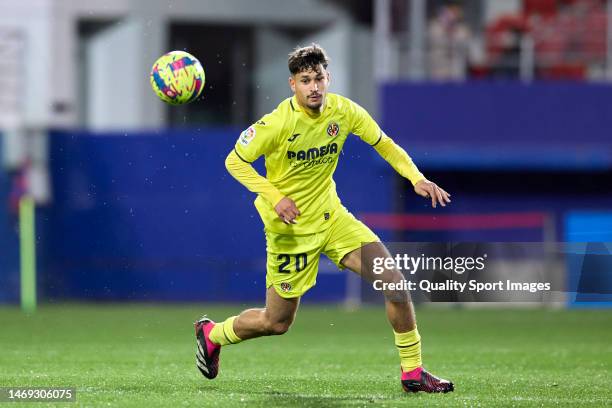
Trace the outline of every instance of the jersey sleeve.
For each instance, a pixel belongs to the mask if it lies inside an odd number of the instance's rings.
[[[352,101],[349,101],[350,105],[351,123],[352,123],[351,132],[361,138],[365,142],[373,146],[374,146],[379,142],[382,137],[382,131],[376,122],[363,107]]]
[[[373,148],[402,176],[410,180],[413,185],[426,178],[424,176],[419,170],[405,150],[394,142],[391,138],[383,134],[380,141]]]
[[[227,169],[229,173],[249,190],[260,195],[273,206],[274,206],[285,196],[264,177],[258,174],[254,168],[249,164],[240,159],[236,151],[231,151],[227,157],[225,163]]]
[[[368,113],[364,108],[354,102],[349,101],[350,105],[349,111],[352,116],[352,127],[351,132],[358,136],[365,142],[373,146],[378,153],[401,175],[411,181],[413,185],[426,178],[419,170],[405,150],[399,146],[390,138],[384,134],[374,119]]]
[[[239,158],[246,162],[253,162],[261,156],[273,151],[277,143],[278,137],[282,130],[283,122],[277,111],[266,115],[241,133],[235,145],[235,150]]]

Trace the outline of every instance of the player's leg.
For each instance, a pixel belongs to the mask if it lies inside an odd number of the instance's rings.
[[[279,295],[273,287],[268,287],[266,295],[266,307],[250,309],[244,311],[236,317],[233,323],[233,331],[241,340],[245,340],[262,336],[275,335],[281,335],[287,332],[295,318],[299,303],[299,297],[291,298],[284,298]]]
[[[216,323],[205,317],[196,322],[196,333],[198,344],[198,351],[196,355],[196,364],[205,377],[212,378],[217,376],[220,350],[222,346],[238,343],[245,340],[263,336],[284,334],[293,323],[301,296],[315,284],[322,241],[320,233],[303,236],[284,235],[266,232],[267,245],[266,302],[265,308],[248,309],[236,316],[229,317],[224,322]]]
[[[421,338],[417,327],[413,305],[408,290],[384,290],[386,311],[388,319],[394,331],[395,343],[399,353],[402,372],[401,382],[405,391],[412,392],[422,391],[429,392],[449,392],[454,390],[454,385],[449,381],[438,378],[423,369],[421,358]],[[405,278],[396,268],[385,268],[383,272],[378,275],[373,272],[373,259],[392,257],[382,242],[370,242],[346,254],[341,260],[341,264],[356,273],[369,282],[380,280],[384,283],[399,283]]]
[[[332,261],[342,268],[346,267],[362,276],[366,280],[370,282],[379,279],[386,283],[401,282],[405,277],[395,268],[386,269],[380,274],[373,274],[373,258],[390,256],[387,249],[370,229],[350,214],[343,206],[334,214],[333,223],[329,230],[329,236],[323,251]],[[395,291],[387,290],[384,293],[387,316],[394,332],[395,341],[400,357],[400,362],[402,369],[402,385],[406,391],[447,392],[454,388],[450,382],[436,378],[424,370],[421,365],[421,344],[412,303],[408,292],[399,290]]]
[[[207,378],[212,379],[216,377],[218,373],[221,347],[232,344],[236,344],[244,340],[263,336],[284,334],[289,328],[295,317],[299,303],[299,297],[291,298],[284,298],[278,295],[273,287],[269,287],[266,294],[266,308],[249,309],[244,311],[237,316],[233,316],[220,323],[216,323],[205,316],[195,323],[197,345],[196,358],[196,364],[201,373]]]
[[[371,242],[346,254],[341,261],[341,265],[358,274],[365,280],[371,283],[375,280],[380,280],[385,283],[400,283],[404,278],[401,272],[394,268],[391,269],[385,268],[383,272],[379,274],[373,274],[373,268],[363,267],[366,265],[373,265],[374,258],[391,257],[386,247],[380,242]],[[408,292],[404,290],[384,290],[385,304],[387,316],[391,325],[396,332],[406,332],[416,329],[416,320],[413,306]]]

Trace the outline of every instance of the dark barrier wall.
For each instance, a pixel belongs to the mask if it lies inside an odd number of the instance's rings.
[[[566,213],[573,210],[608,212],[612,210],[612,86],[607,84],[564,83],[556,82],[523,84],[518,82],[472,82],[459,84],[409,83],[387,84],[381,88],[382,120],[386,132],[405,147],[426,174],[453,193],[453,203],[449,208],[433,210],[415,200],[404,200],[403,211],[430,214],[461,214],[538,211],[550,214],[553,220],[553,237],[563,241],[564,218]],[[541,241],[545,231],[535,229],[477,230],[467,231],[406,232],[400,239],[415,241]]]
[[[15,209],[10,207],[10,196],[12,185],[11,176],[4,169],[0,169],[0,276],[0,303],[5,302],[14,302],[19,300],[19,247]],[[2,136],[0,132],[0,159],[2,156]]]
[[[520,170],[529,169],[552,170],[608,170],[612,168],[612,85],[556,82],[524,84],[513,82],[474,82],[457,84],[408,83],[388,84],[382,87],[382,120],[388,133],[410,147],[414,157],[421,163],[431,169],[499,169]]]
[[[263,299],[265,291],[265,243],[262,224],[252,203],[255,197],[225,172],[224,161],[240,131],[235,129],[172,132],[92,135],[84,133],[58,132],[51,134],[51,162],[54,196],[53,206],[43,210],[38,222],[45,234],[40,247],[41,290],[47,299],[63,299],[229,301]],[[390,169],[373,149],[354,137],[345,144],[336,176],[340,196],[347,207],[357,211],[389,211],[394,179]],[[344,274],[322,274],[309,298],[317,300],[339,300],[344,298]]]
[[[50,151],[54,204],[38,209],[39,290],[44,299],[156,300],[221,301],[263,300],[265,271],[265,246],[262,225],[252,204],[254,197],[225,172],[224,159],[241,129],[192,130],[91,135],[78,132],[51,132]],[[612,87],[606,85],[487,83],[462,84],[389,84],[382,88],[383,128],[412,155],[422,171],[454,194],[451,207],[432,209],[412,193],[411,185],[399,183],[392,169],[367,145],[351,137],[344,148],[335,177],[342,200],[355,214],[403,211],[437,216],[442,215],[533,211],[549,213],[555,221],[554,236],[563,240],[563,220],[569,211],[611,212],[612,206],[611,178],[612,160]],[[384,239],[420,241],[539,241],[544,238],[542,229],[422,231],[375,230]],[[0,210],[1,278],[0,301],[14,301],[18,295],[18,256],[14,220]],[[345,273],[323,273],[306,300],[343,300]],[[10,182],[4,173],[0,178],[0,197],[5,204]],[[324,265],[324,272],[334,269]]]

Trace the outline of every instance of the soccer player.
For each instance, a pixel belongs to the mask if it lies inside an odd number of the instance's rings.
[[[343,144],[350,133],[354,134],[370,145],[401,175],[411,181],[417,194],[430,199],[433,207],[439,204],[443,206],[450,202],[449,194],[421,174],[406,152],[392,141],[362,107],[345,97],[328,92],[330,77],[326,52],[318,44],[296,49],[288,57],[289,85],[294,95],[280,103],[276,109],[241,133],[235,146],[226,159],[226,166],[231,175],[256,195],[255,205],[264,223],[267,245],[266,308],[248,309],[217,324],[205,316],[195,323],[197,344],[196,365],[205,377],[211,379],[217,377],[221,347],[261,336],[284,334],[292,324],[302,295],[315,284],[320,254],[324,254],[340,268],[347,268],[368,280],[372,280],[372,258],[391,256],[377,236],[365,225],[358,220],[341,204],[332,178]],[[403,389],[408,392],[448,392],[454,389],[452,382],[433,376],[423,368],[421,360],[421,339],[417,327],[412,303],[407,291],[384,291],[386,314],[394,332],[395,344],[399,353]],[[375,277],[386,282],[399,282],[405,277],[393,267]],[[250,164],[265,155],[266,177],[259,175]]]

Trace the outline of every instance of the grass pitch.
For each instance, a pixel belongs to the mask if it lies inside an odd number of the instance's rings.
[[[349,312],[333,306],[303,306],[292,329],[284,336],[257,339],[223,349],[220,376],[212,382],[203,378],[194,365],[195,342],[191,322],[204,312],[217,320],[239,311],[242,307],[155,305],[73,305],[43,306],[36,315],[26,316],[16,308],[0,307],[0,386],[73,386],[77,388],[77,403],[21,403],[17,406],[61,406],[174,407],[213,406],[217,407],[380,406],[608,406],[612,405],[612,312],[591,310],[480,310],[418,309],[417,315],[424,346],[423,355],[425,364],[432,372],[454,381],[457,391],[447,395],[404,394],[399,383],[399,363],[391,332],[380,306]]]

